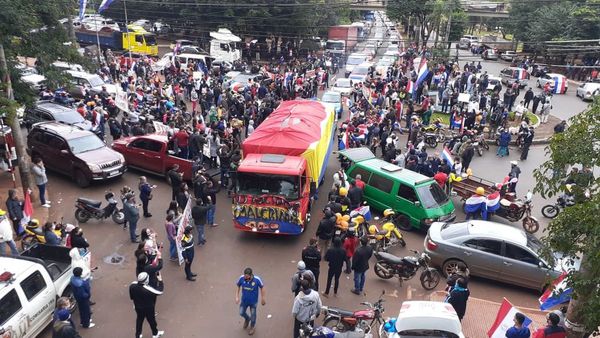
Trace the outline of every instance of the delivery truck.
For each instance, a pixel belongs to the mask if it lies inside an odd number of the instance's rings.
[[[110,49],[116,51],[124,51],[152,56],[158,56],[158,46],[156,38],[154,34],[147,31],[140,26],[132,25],[128,25],[128,31],[124,32],[119,30],[115,30],[109,27],[103,27],[97,31],[88,29],[83,24],[74,30],[78,42],[82,45],[95,45],[99,44],[101,49]]]
[[[358,27],[351,25],[340,25],[336,26],[329,27],[328,40],[326,44],[326,51],[335,54],[340,54],[347,55],[351,53],[358,42]]]
[[[296,235],[304,232],[310,220],[312,200],[318,193],[318,186],[323,181],[329,157],[333,149],[335,134],[335,113],[320,102],[304,100],[283,101],[278,108],[270,114],[242,144],[242,152],[243,158],[237,170],[232,206],[234,228],[245,231],[278,234]]]

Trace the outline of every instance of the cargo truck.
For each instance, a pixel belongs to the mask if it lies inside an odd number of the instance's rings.
[[[118,31],[108,27],[104,27],[97,31],[86,29],[83,24],[74,31],[78,42],[82,45],[95,45],[100,44],[100,48],[105,49],[110,49],[116,51],[124,51],[152,56],[158,56],[158,45],[155,35],[146,31],[141,26],[133,25],[128,25],[128,32]]]
[[[320,102],[303,100],[283,101],[283,103],[242,143],[242,152],[243,158],[237,170],[232,207],[234,226],[239,230],[264,233],[295,235],[303,233],[310,221],[311,203],[318,193],[318,186],[323,180],[329,156],[332,152],[335,135],[335,113]]]
[[[351,53],[356,45],[358,41],[358,27],[350,25],[341,25],[337,26],[333,26],[329,28],[328,39],[326,46],[326,51],[335,54],[340,54],[347,55]]]

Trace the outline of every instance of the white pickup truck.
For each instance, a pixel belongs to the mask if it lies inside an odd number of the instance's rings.
[[[0,256],[0,338],[31,338],[36,337],[52,322],[56,301],[61,296],[73,298],[70,283],[72,272],[71,258],[69,254],[70,248],[38,244],[23,252],[20,256]]]

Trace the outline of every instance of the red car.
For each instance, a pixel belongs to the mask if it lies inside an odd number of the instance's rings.
[[[111,146],[116,151],[123,155],[129,167],[166,176],[167,172],[172,169],[175,164],[179,164],[179,172],[182,172],[184,180],[188,181],[192,181],[192,161],[180,158],[173,155],[168,152],[168,141],[166,135],[158,134],[150,134],[148,135],[128,137],[115,140]]]

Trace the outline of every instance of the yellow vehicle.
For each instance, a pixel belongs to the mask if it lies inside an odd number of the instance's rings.
[[[375,251],[383,251],[387,252],[390,248],[398,244],[405,248],[406,244],[401,233],[398,229],[393,221],[394,220],[395,212],[391,209],[387,209],[383,211],[384,220],[380,230],[377,225],[373,224],[368,227],[369,239],[371,245],[374,246]]]
[[[142,54],[152,56],[158,56],[158,46],[156,36],[152,33],[146,31],[143,27],[135,25],[128,25],[128,32],[116,31],[110,28],[104,27],[96,31],[88,29],[83,25],[75,30],[77,41],[82,45],[95,45],[99,44],[102,49],[107,49],[127,51],[137,54]]]

